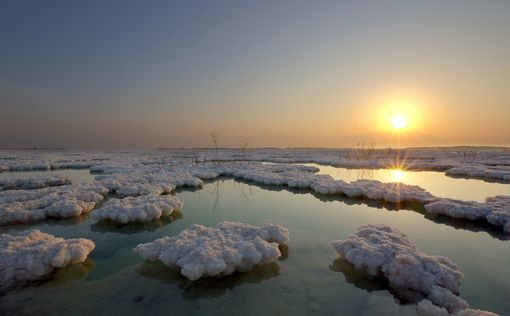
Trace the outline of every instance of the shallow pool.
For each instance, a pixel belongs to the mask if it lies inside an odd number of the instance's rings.
[[[237,315],[285,314],[302,315],[404,315],[414,308],[410,305],[401,305],[389,292],[386,284],[378,280],[369,280],[338,259],[329,243],[335,239],[342,239],[362,225],[372,223],[387,224],[402,230],[419,249],[431,255],[443,255],[451,258],[465,275],[460,291],[462,296],[474,307],[508,315],[510,308],[510,242],[495,237],[499,235],[485,227],[458,221],[452,222],[437,218],[425,218],[420,209],[410,210],[389,210],[373,202],[369,207],[360,200],[340,198],[323,198],[304,191],[290,191],[284,188],[272,189],[226,179],[206,183],[203,189],[195,191],[180,191],[175,194],[184,201],[184,208],[171,219],[140,225],[117,226],[104,223],[95,223],[87,217],[57,221],[53,220],[33,225],[0,228],[1,232],[13,233],[33,227],[58,236],[88,238],[96,242],[96,248],[85,263],[62,269],[46,282],[15,290],[0,298],[0,310],[8,314],[65,315],[91,314],[110,315],[162,314]],[[290,242],[281,259],[275,263],[259,267],[254,271],[221,278],[211,278],[191,282],[180,276],[178,272],[159,263],[148,263],[132,251],[137,244],[150,241],[163,236],[176,234],[193,224],[213,225],[224,220],[237,221],[257,225],[271,222],[283,225],[290,230]]]

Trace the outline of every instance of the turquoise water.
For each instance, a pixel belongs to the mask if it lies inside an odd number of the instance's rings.
[[[256,315],[274,315],[286,313],[297,315],[402,315],[413,307],[398,304],[383,281],[366,279],[349,265],[339,260],[329,244],[333,239],[342,239],[362,225],[376,223],[391,225],[405,232],[420,250],[432,255],[443,255],[451,258],[465,275],[460,291],[461,295],[474,307],[508,315],[510,308],[510,241],[501,240],[501,234],[488,228],[460,221],[445,221],[441,218],[425,218],[420,209],[410,210],[389,210],[377,204],[366,205],[359,200],[336,198],[325,199],[305,191],[291,191],[284,189],[273,189],[226,179],[207,183],[201,191],[180,191],[175,194],[184,201],[184,208],[171,219],[140,225],[117,226],[94,222],[86,217],[68,220],[52,221],[31,225],[0,228],[0,232],[14,233],[32,227],[57,236],[89,238],[95,242],[96,248],[85,263],[75,265],[59,270],[50,280],[12,291],[0,298],[0,310],[8,314],[65,315],[93,314],[104,315],[120,314],[131,315],[141,314]],[[174,235],[193,224],[213,225],[224,220],[237,221],[257,225],[269,222],[281,224],[290,230],[288,249],[282,249],[285,256],[275,263],[259,267],[255,271],[219,278],[210,278],[191,282],[180,276],[178,272],[159,263],[148,263],[132,251],[137,244],[150,241],[163,236]]]

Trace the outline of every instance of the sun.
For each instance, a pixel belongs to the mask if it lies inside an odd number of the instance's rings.
[[[401,114],[394,114],[390,119],[390,123],[393,128],[396,129],[401,129],[406,128],[408,124],[408,120],[407,117]]]

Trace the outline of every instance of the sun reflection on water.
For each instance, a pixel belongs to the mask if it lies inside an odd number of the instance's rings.
[[[394,169],[390,170],[390,176],[393,182],[403,182],[405,178],[405,172],[400,169]]]

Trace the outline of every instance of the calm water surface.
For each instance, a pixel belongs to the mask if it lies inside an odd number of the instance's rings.
[[[399,305],[384,283],[368,279],[338,259],[329,243],[335,239],[342,239],[362,225],[376,223],[391,225],[405,232],[420,250],[432,255],[445,255],[458,264],[465,277],[460,290],[461,294],[473,307],[509,315],[510,305],[510,241],[501,240],[497,232],[463,222],[446,222],[440,218],[425,218],[420,209],[412,210],[389,210],[377,204],[369,206],[359,200],[322,198],[303,191],[276,190],[226,179],[207,183],[202,190],[177,192],[176,195],[184,201],[184,208],[170,220],[158,221],[143,225],[117,226],[105,223],[97,223],[86,217],[22,226],[0,228],[0,232],[15,233],[19,230],[34,228],[57,236],[89,238],[95,242],[96,248],[85,263],[71,266],[60,270],[48,281],[13,291],[0,298],[0,314],[71,315],[89,314],[108,315],[170,314],[229,315],[275,315],[280,314],[305,315],[405,315],[414,308],[410,305]],[[147,263],[131,250],[135,245],[169,235],[174,235],[193,224],[213,225],[224,220],[237,221],[257,225],[269,222],[280,224],[290,229],[290,242],[283,258],[276,263],[263,266],[254,271],[221,278],[209,278],[193,282],[188,281],[175,270],[158,263]]]

